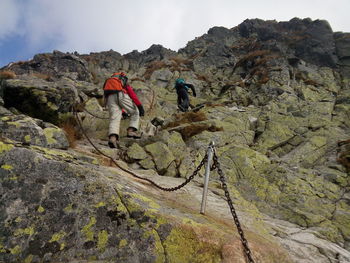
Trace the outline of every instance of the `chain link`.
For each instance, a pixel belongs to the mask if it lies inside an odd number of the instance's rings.
[[[159,185],[153,181],[147,178],[142,177],[131,171],[121,166],[110,156],[104,153],[95,146],[91,140],[87,135],[84,130],[80,119],[77,113],[75,106],[73,106],[73,113],[76,119],[78,125],[84,135],[89,142],[95,149],[98,152],[102,155],[108,158],[120,169],[139,179],[146,181],[161,190],[169,192],[176,191],[182,188],[192,181],[204,165],[208,160],[208,153],[206,153],[204,157],[198,166],[197,166],[192,175],[187,178],[184,182],[177,186],[169,188],[164,187]],[[242,228],[234,207],[233,202],[230,196],[226,182],[226,180],[220,165],[214,146],[211,146],[213,151],[213,163],[210,169],[211,171],[216,169],[219,175],[220,180],[232,215],[239,234],[245,255],[248,263],[255,263],[252,257],[252,254]]]
[[[248,242],[245,236],[239,220],[237,214],[233,205],[233,202],[230,196],[226,182],[226,180],[220,165],[216,151],[214,151],[213,160],[214,166],[215,166],[220,177],[220,181],[221,181],[224,192],[232,215],[239,234],[241,239],[241,242],[243,246],[244,252],[248,261],[248,263],[255,263],[255,261],[253,260],[251,251],[248,245]]]

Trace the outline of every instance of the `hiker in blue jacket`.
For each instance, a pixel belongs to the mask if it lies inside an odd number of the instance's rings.
[[[188,90],[191,89],[194,97],[196,97],[196,93],[193,85],[191,84],[185,83],[185,80],[181,78],[177,78],[175,84],[175,88],[177,93],[178,99],[177,97],[178,108],[183,112],[187,112],[190,105],[189,101]]]

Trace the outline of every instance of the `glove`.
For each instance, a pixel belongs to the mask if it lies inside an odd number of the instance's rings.
[[[141,105],[137,106],[139,111],[139,116],[144,116],[145,112],[143,107],[144,106]]]
[[[122,119],[126,119],[130,117],[130,116],[127,112],[123,111],[122,114]]]

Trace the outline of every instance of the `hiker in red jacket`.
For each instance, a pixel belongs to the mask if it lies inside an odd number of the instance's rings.
[[[109,138],[108,145],[112,148],[118,148],[119,136],[120,122],[122,115],[123,108],[130,116],[130,123],[127,129],[127,137],[138,139],[142,137],[138,131],[139,127],[139,117],[144,115],[144,110],[142,104],[141,104],[131,86],[127,84],[128,79],[123,71],[118,73],[114,73],[111,77],[106,80],[103,87],[104,91],[104,95],[107,105],[109,112],[110,123],[109,124]]]

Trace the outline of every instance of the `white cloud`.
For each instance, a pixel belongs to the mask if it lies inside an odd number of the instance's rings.
[[[10,34],[14,34],[19,33],[20,29],[19,30],[18,26],[20,15],[20,13],[19,2],[15,0],[1,0],[0,7],[0,40],[4,39],[6,37]]]
[[[230,28],[236,26],[248,18],[260,18],[266,20],[286,21],[296,17],[328,20],[334,30],[350,31],[350,21],[346,12],[350,9],[350,0],[324,0],[314,1],[296,0],[292,1],[274,0],[256,0],[244,1],[220,0],[131,0],[127,1],[115,0],[7,0],[1,0],[0,17],[0,38],[21,29],[25,30],[26,38],[30,44],[28,48],[32,51],[48,47],[64,51],[76,51],[83,53],[113,49],[123,54],[136,49],[143,51],[153,44],[161,44],[166,47],[176,50],[185,46],[187,42],[205,33],[213,26],[224,26]],[[20,9],[23,23],[18,25]]]

